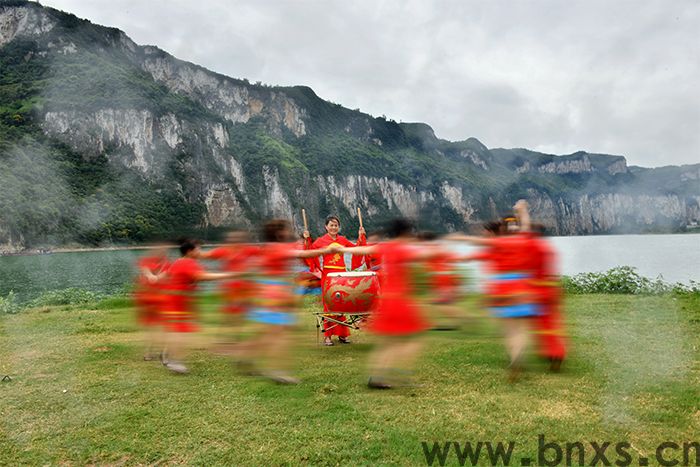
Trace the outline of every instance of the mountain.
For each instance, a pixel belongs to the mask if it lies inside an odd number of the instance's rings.
[[[400,123],[346,108],[319,98],[311,88],[267,86],[224,76],[174,57],[154,46],[138,46],[120,30],[97,25],[34,2],[0,0],[0,187],[0,248],[10,250],[39,245],[125,243],[189,234],[211,238],[230,226],[251,227],[271,216],[286,217],[300,225],[299,210],[305,208],[315,231],[328,213],[338,213],[350,234],[357,228],[356,207],[362,208],[369,231],[396,215],[420,218],[421,227],[443,231],[466,228],[507,212],[515,200],[523,196],[531,201],[535,218],[547,224],[552,233],[561,235],[682,230],[700,218],[700,165],[651,169],[627,166],[625,157],[579,152],[561,157],[522,149],[489,149],[473,137],[455,143],[437,138],[430,126],[422,123]]]

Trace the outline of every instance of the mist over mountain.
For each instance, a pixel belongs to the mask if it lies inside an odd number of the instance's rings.
[[[123,33],[32,2],[0,1],[0,187],[0,249],[15,250],[40,245],[126,243],[191,234],[211,238],[230,227],[250,227],[271,216],[287,217],[300,225],[300,208],[305,208],[315,230],[327,213],[340,215],[346,234],[357,228],[356,207],[362,208],[368,230],[376,229],[391,217],[399,215],[420,219],[420,227],[443,231],[462,229],[508,212],[514,201],[523,196],[531,201],[534,218],[559,235],[681,231],[700,220],[700,164],[650,169],[627,166],[625,157],[581,152],[558,156],[521,149],[488,149],[474,137],[455,142],[439,139],[426,123],[401,123],[346,108],[318,97],[311,88],[269,86],[224,76],[175,58],[154,46],[138,46]]]

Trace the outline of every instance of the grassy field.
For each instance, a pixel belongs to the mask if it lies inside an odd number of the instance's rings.
[[[532,359],[522,381],[511,385],[506,382],[505,359],[495,322],[478,318],[459,332],[430,332],[428,347],[417,368],[418,387],[376,392],[366,389],[365,364],[373,337],[357,332],[353,345],[327,348],[316,344],[316,331],[309,300],[298,338],[298,375],[304,381],[299,386],[287,387],[236,374],[227,358],[199,349],[192,354],[190,375],[171,375],[158,363],[141,360],[143,335],[134,324],[127,300],[112,299],[91,307],[61,307],[26,310],[16,315],[0,316],[0,375],[9,374],[13,380],[0,383],[0,464],[121,465],[141,464],[256,465],[427,464],[422,442],[462,442],[515,442],[511,465],[520,465],[522,457],[537,462],[539,434],[548,442],[583,442],[587,464],[596,456],[590,442],[613,442],[605,454],[612,464],[619,458],[613,443],[628,442],[633,466],[644,456],[654,466],[656,446],[666,440],[680,444],[680,451],[665,450],[666,457],[683,460],[683,442],[700,441],[700,299],[665,296],[580,295],[568,297],[568,326],[572,337],[573,352],[562,374],[548,374],[545,364]],[[459,464],[454,451],[448,452],[447,465]],[[485,448],[478,463],[490,464]],[[484,316],[480,310],[470,306],[471,316]],[[206,320],[213,322],[217,315],[210,309]],[[687,448],[693,463],[695,453]]]

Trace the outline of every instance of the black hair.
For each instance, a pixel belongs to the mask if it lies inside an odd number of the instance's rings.
[[[417,238],[422,241],[432,241],[437,240],[438,236],[435,232],[431,231],[421,231],[417,233]]]
[[[340,221],[338,217],[334,215],[328,215],[325,220],[325,221],[324,225],[328,225],[332,220],[335,220],[340,226]]]
[[[496,236],[498,236],[502,235],[504,227],[503,223],[499,221],[490,221],[492,222],[487,222],[482,225],[483,229],[491,233]]]
[[[399,237],[404,236],[413,232],[415,228],[413,222],[407,219],[403,218],[397,218],[390,221],[390,222],[385,230],[386,233],[389,238],[395,238]]]
[[[287,240],[280,237],[280,232],[291,228],[290,224],[287,220],[281,219],[274,219],[267,222],[263,225],[262,232],[263,240],[266,242],[279,242]]]
[[[184,257],[191,251],[195,249],[201,245],[197,240],[184,238],[178,240],[180,254]]]

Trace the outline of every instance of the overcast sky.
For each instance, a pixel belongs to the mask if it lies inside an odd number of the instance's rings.
[[[278,85],[308,84],[321,97],[347,107],[401,121],[420,121],[432,125],[438,137],[455,141],[474,136],[490,147],[523,147],[561,155],[579,150],[624,155],[630,164],[646,167],[700,162],[700,0],[619,1],[523,0],[442,1],[320,0],[308,1],[254,0],[42,0],[42,4],[65,10],[99,24],[122,28],[136,43],[155,45],[176,56],[229,76]]]

